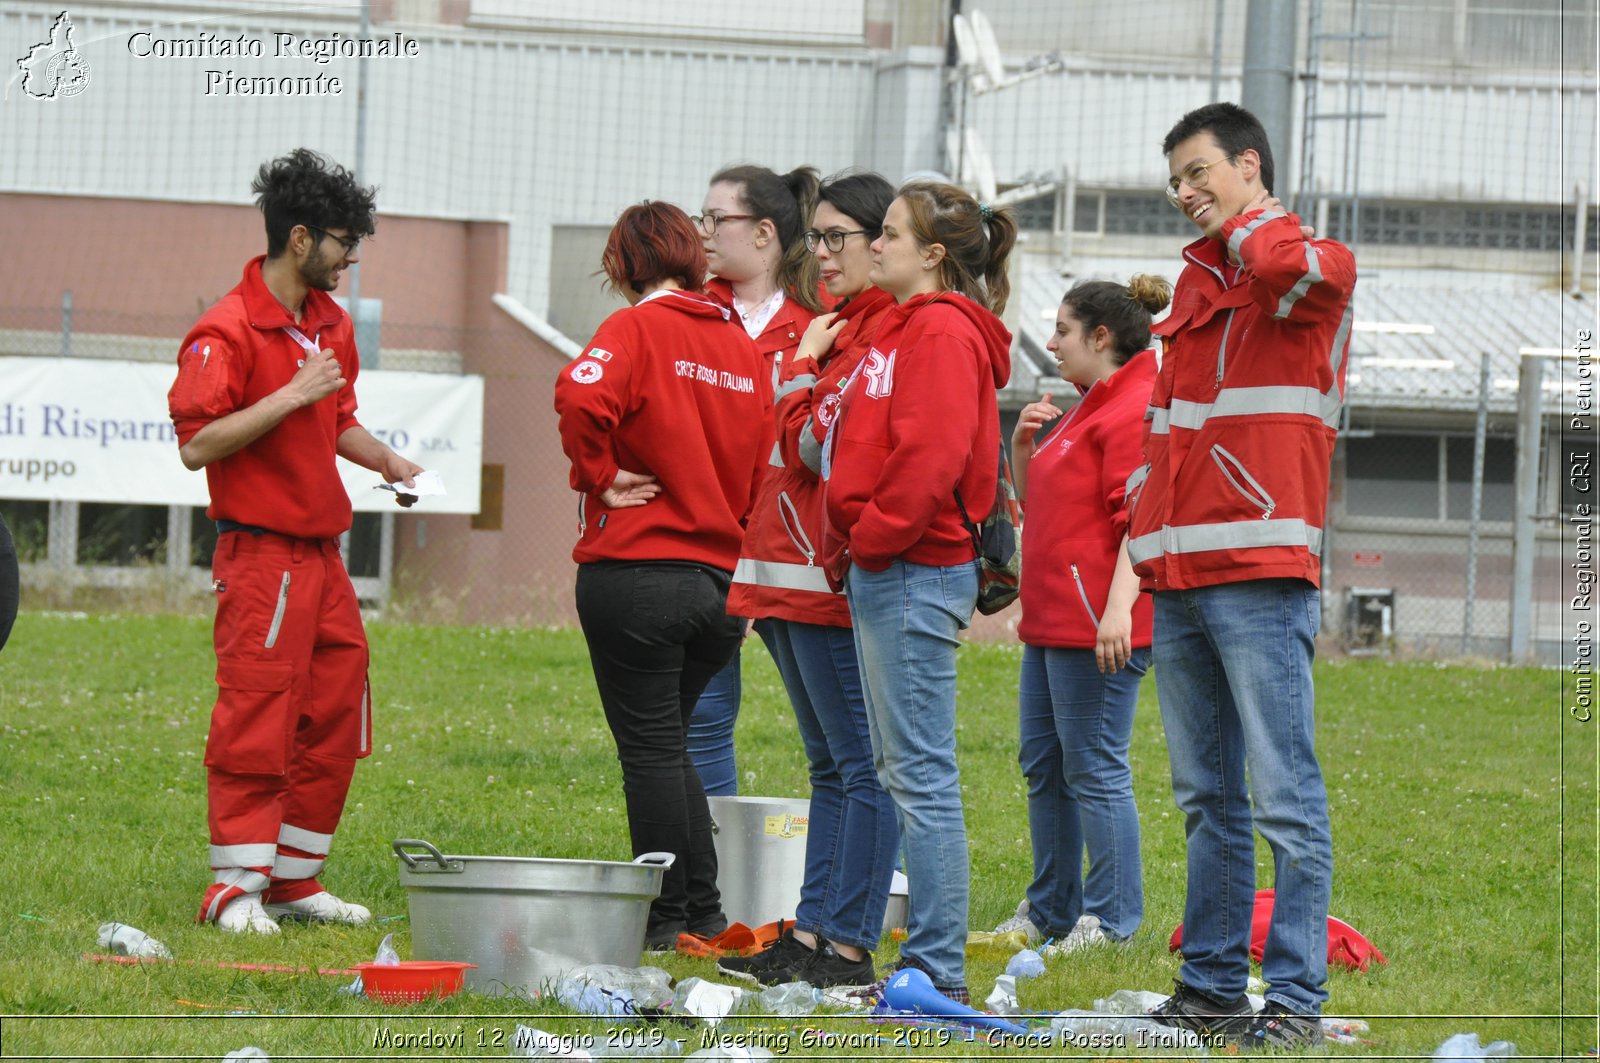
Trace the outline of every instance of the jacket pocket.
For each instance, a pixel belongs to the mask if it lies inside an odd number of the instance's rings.
[[[1101,621],[1092,606],[1085,586],[1080,576],[1078,567],[1074,562],[1069,568],[1081,602],[1096,630],[1100,625]]]
[[[288,600],[291,584],[291,573],[286,570],[282,574],[279,590],[274,610],[264,643],[264,648],[269,649],[274,648],[278,639],[288,604]]]
[[[213,710],[204,763],[230,773],[250,775],[284,775],[294,730],[292,708],[293,667],[292,662],[219,659],[217,668],[218,700]]]
[[[1237,458],[1219,444],[1213,444],[1210,449],[1210,455],[1228,482],[1241,497],[1261,511],[1262,520],[1270,518],[1278,504],[1262,485],[1257,481]]]
[[[798,510],[786,491],[780,491],[777,497],[777,504],[781,523],[795,546],[806,559],[807,566],[811,567],[815,564],[816,549],[804,530]]]

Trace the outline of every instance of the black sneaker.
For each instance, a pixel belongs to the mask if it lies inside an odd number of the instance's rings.
[[[1294,1014],[1278,1001],[1269,1000],[1247,1029],[1236,1040],[1240,1052],[1300,1052],[1321,1047],[1325,1043],[1319,1017]]]
[[[863,953],[861,960],[851,961],[839,954],[831,944],[824,943],[810,955],[808,963],[783,981],[797,980],[806,982],[818,989],[841,987],[859,987],[873,985],[877,980],[871,953]],[[781,984],[779,981],[766,984]]]
[[[1149,1018],[1159,1024],[1186,1029],[1201,1035],[1241,1035],[1251,1028],[1254,1012],[1248,998],[1242,994],[1230,1002],[1219,1000],[1188,986],[1180,980],[1175,982],[1176,991],[1149,1013]]]
[[[687,931],[687,923],[675,920],[647,926],[643,951],[652,952],[675,951],[679,934]]]
[[[771,945],[761,952],[749,956],[721,958],[716,965],[719,972],[759,984],[781,984],[794,978],[781,978],[777,983],[769,982],[769,976],[800,970],[812,960],[817,950],[806,946],[795,937],[791,926]]]

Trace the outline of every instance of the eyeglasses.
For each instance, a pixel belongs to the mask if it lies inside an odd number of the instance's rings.
[[[803,238],[808,251],[815,253],[820,243],[825,245],[830,252],[837,253],[842,251],[846,238],[852,235],[867,235],[876,231],[867,229],[847,231],[836,230],[820,231],[812,229],[805,232]]]
[[[346,257],[354,255],[357,251],[361,242],[361,237],[352,238],[340,236],[320,227],[308,223],[304,226],[309,230],[333,239],[340,244]]]
[[[704,215],[691,216],[690,220],[701,232],[708,236],[714,236],[720,223],[736,220],[753,220],[755,216],[746,214],[733,214],[717,215],[708,213]]]
[[[1229,154],[1221,159],[1205,164],[1193,164],[1180,174],[1171,178],[1166,187],[1165,194],[1170,203],[1176,207],[1181,207],[1180,186],[1185,183],[1195,190],[1205,189],[1209,180],[1209,169],[1224,162],[1229,162],[1235,158],[1237,154]]]

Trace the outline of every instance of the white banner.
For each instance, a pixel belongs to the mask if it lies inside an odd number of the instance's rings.
[[[167,405],[167,394],[176,375],[175,364],[52,358],[0,357],[0,498],[204,506],[209,502],[205,473],[183,468]],[[369,431],[424,468],[438,471],[448,494],[422,498],[409,512],[476,513],[479,509],[483,411],[483,377],[373,370],[358,374],[359,420]],[[393,494],[374,489],[381,477],[339,458],[340,472],[357,511],[396,511]]]

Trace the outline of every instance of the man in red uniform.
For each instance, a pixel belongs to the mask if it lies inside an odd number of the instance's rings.
[[[340,818],[356,760],[371,752],[368,649],[356,599],[339,553],[338,537],[350,527],[352,507],[336,468],[336,455],[407,485],[421,469],[372,436],[357,421],[354,388],[359,362],[350,318],[330,297],[346,267],[356,262],[360,239],[374,232],[374,195],[348,172],[304,148],[262,166],[252,186],[265,220],[268,253],[246,264],[242,281],[200,319],[183,341],[168,404],[186,468],[205,469],[219,535],[213,563],[217,608],[214,637],[219,692],[207,741],[208,811],[214,879],[196,918],[231,932],[277,933],[276,917],[360,924],[370,920],[368,909],[333,897],[317,880]]]

